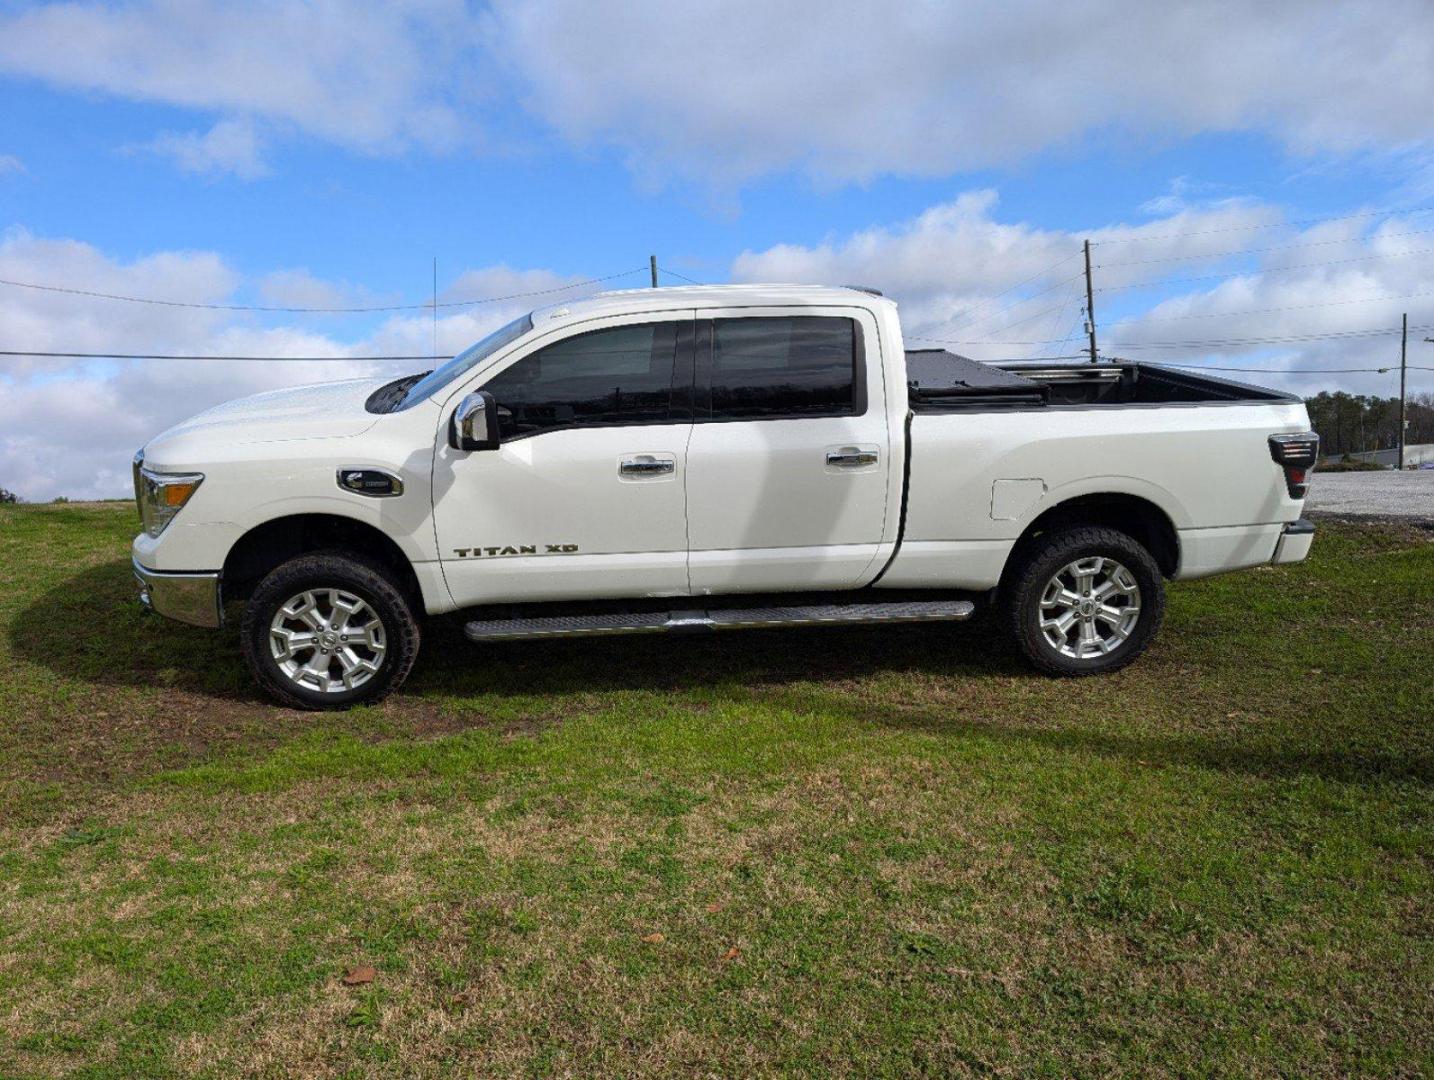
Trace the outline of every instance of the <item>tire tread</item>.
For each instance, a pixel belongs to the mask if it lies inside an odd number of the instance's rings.
[[[241,646],[247,667],[265,693],[287,707],[313,711],[336,710],[380,701],[404,683],[416,660],[421,640],[420,628],[406,596],[389,571],[376,562],[345,550],[322,550],[298,556],[278,566],[261,580],[245,605],[241,623]],[[315,580],[332,584],[312,587],[355,587],[392,610],[398,625],[385,627],[389,641],[388,664],[364,686],[344,694],[301,694],[279,672],[262,648],[267,642],[272,607]]]
[[[1160,628],[1166,607],[1162,573],[1148,550],[1127,533],[1109,527],[1092,525],[1063,528],[1039,535],[1022,544],[1013,557],[1016,569],[1002,588],[999,610],[1004,629],[1030,664],[1044,674],[1061,677],[1079,677],[1111,673],[1129,665],[1143,653]],[[1116,557],[1142,576],[1141,616],[1134,639],[1108,656],[1092,662],[1079,663],[1052,651],[1033,622],[1024,616],[1035,592],[1035,603],[1055,570],[1085,553]]]

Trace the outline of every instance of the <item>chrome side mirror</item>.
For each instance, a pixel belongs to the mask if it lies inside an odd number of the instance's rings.
[[[498,408],[495,400],[489,392],[480,390],[464,396],[452,416],[450,425],[449,442],[452,448],[463,451],[480,451],[497,449],[501,443],[498,422]]]

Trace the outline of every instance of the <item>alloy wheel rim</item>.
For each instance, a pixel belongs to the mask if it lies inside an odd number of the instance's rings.
[[[342,693],[362,686],[380,671],[386,652],[386,633],[381,619],[368,603],[353,593],[339,589],[311,589],[297,594],[281,605],[271,621],[269,637],[271,655],[287,679],[300,686],[325,693]]]
[[[1039,614],[1039,628],[1048,645],[1062,655],[1080,661],[1096,660],[1113,652],[1127,642],[1141,618],[1141,594],[1137,581],[1129,569],[1116,560],[1103,556],[1089,556],[1069,562],[1052,576],[1042,593]]]

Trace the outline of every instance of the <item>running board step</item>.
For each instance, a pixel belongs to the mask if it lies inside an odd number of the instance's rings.
[[[837,605],[779,606],[745,609],[678,610],[664,612],[542,616],[514,619],[472,620],[465,625],[466,636],[474,642],[667,632],[703,632],[738,629],[911,623],[965,620],[975,611],[970,601],[945,600]]]

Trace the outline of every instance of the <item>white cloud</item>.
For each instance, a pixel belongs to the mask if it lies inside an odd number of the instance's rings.
[[[654,0],[525,2],[499,0],[492,20],[504,59],[526,79],[530,107],[575,143],[621,146],[641,172],[731,185],[771,171],[797,169],[829,182],[864,181],[883,174],[937,175],[1010,163],[1093,132],[1121,129],[1167,138],[1203,131],[1245,130],[1270,133],[1298,150],[1341,151],[1428,141],[1434,121],[1424,103],[1434,99],[1434,11],[1425,0],[1390,0],[1376,9],[1360,0],[1308,4],[1251,0],[1194,3],[1109,0],[1072,4],[1043,0],[980,0],[959,4],[877,4],[823,0],[778,4],[759,0],[693,7]]]
[[[135,450],[156,434],[188,416],[223,401],[277,387],[353,377],[374,372],[376,365],[344,362],[276,364],[164,361],[61,367],[56,373],[0,380],[5,390],[0,420],[0,485],[38,502],[62,494],[72,498],[124,498],[129,485],[128,463]],[[309,355],[344,355],[334,342],[306,335],[271,332],[253,335],[233,333],[193,343],[198,348],[236,347],[261,355],[300,349]]]
[[[437,351],[431,355],[451,356],[474,343],[493,330],[540,306],[599,293],[604,286],[585,283],[588,279],[540,269],[518,270],[503,265],[464,271],[438,294],[440,306],[437,321]],[[375,354],[429,355],[433,347],[433,311],[415,310],[391,315],[369,335],[368,342]],[[462,303],[471,300],[483,301],[470,305]],[[622,282],[613,282],[611,287],[620,287]]]
[[[1389,375],[1297,375],[1298,368],[1379,366],[1397,361],[1395,338],[1346,337],[1272,344],[1240,344],[1251,338],[1294,337],[1396,326],[1404,309],[1415,326],[1434,324],[1434,223],[1427,215],[1387,218],[1357,215],[1304,227],[1282,225],[1278,207],[1230,202],[1095,231],[1103,350],[1143,359],[1290,369],[1292,374],[1233,375],[1306,392],[1339,387],[1388,395],[1395,391]],[[214,403],[273,387],[425,367],[426,362],[373,363],[351,358],[373,355],[427,355],[432,347],[433,315],[421,308],[354,318],[345,335],[329,329],[334,320],[149,305],[3,286],[0,307],[6,346],[55,351],[325,356],[331,361],[300,363],[0,360],[0,484],[30,498],[123,496],[132,451],[157,432]],[[731,268],[734,280],[856,282],[881,288],[900,302],[910,338],[946,339],[958,351],[985,358],[1049,354],[1062,334],[1079,348],[1081,235],[1001,220],[993,191],[967,192],[910,220],[807,246],[783,245],[741,255]],[[12,230],[0,237],[0,277],[100,292],[230,305],[251,285],[265,298],[306,306],[332,298],[367,298],[363,290],[297,270],[278,271],[247,281],[213,252],[162,252],[124,263],[84,243]],[[438,352],[451,355],[525,310],[603,287],[546,271],[495,267],[465,271],[440,294],[440,303],[487,298],[487,303],[439,309]],[[1121,286],[1166,280],[1150,300]],[[1208,283],[1181,281],[1226,273],[1233,265],[1241,274]],[[1426,375],[1410,384],[1414,392],[1430,384]]]
[[[1093,240],[1101,351],[1148,361],[1276,369],[1230,376],[1304,392],[1341,387],[1388,396],[1398,391],[1386,374],[1298,374],[1303,369],[1397,366],[1397,336],[1362,336],[1363,330],[1396,328],[1402,311],[1409,311],[1411,326],[1434,325],[1434,221],[1426,215],[1379,218],[1358,213],[1303,228],[1282,225],[1278,207],[1236,201],[1185,211],[1136,225],[1113,225],[1083,233],[1052,231],[997,220],[994,192],[970,192],[895,226],[875,228],[813,246],[785,245],[740,255],[731,269],[734,280],[864,284],[881,289],[898,300],[909,341],[987,359],[1071,354],[1084,349],[1081,241]],[[1280,343],[1252,339],[1300,338]],[[1323,334],[1361,334],[1320,339]]]
[[[331,282],[314,276],[307,269],[296,268],[273,271],[258,280],[259,291],[265,305],[279,307],[332,308],[365,306],[382,302],[373,299],[366,290],[346,283]]]
[[[645,182],[680,179],[727,190],[768,173],[797,169],[824,183],[862,182],[883,175],[937,176],[1014,163],[1094,134],[1121,132],[1167,140],[1201,132],[1248,131],[1269,134],[1299,152],[1415,153],[1430,146],[1434,89],[1434,9],[1424,0],[1332,0],[1319,4],[1261,0],[1155,3],[1144,0],[974,0],[959,4],[873,4],[848,0],[739,0],[719,5],[670,4],[659,0],[499,0],[486,12],[456,0],[333,0],[317,5],[268,0],[238,6],[216,0],[52,4],[0,14],[0,72],[43,80],[55,86],[198,110],[220,122],[206,134],[167,135],[161,144],[191,168],[262,169],[254,130],[271,138],[294,132],[374,154],[515,144],[532,125],[507,118],[524,109],[572,145],[617,149]]]
[[[872,228],[815,246],[780,245],[761,252],[745,252],[734,261],[732,275],[736,280],[832,284],[849,283],[875,287],[900,299],[907,333],[959,341],[958,350],[979,357],[1036,353],[1041,349],[981,342],[1024,342],[1056,336],[1078,320],[1082,289],[1081,241],[1122,243],[1140,239],[1140,258],[1172,260],[1170,266],[1230,247],[1230,232],[1279,220],[1274,208],[1238,202],[1182,212],[1139,225],[1112,225],[1078,234],[997,220],[995,191],[970,191],[898,225]],[[1140,277],[1134,268],[1116,268],[1102,274],[1105,286],[1124,285]]]
[[[198,304],[224,303],[241,279],[218,255],[204,252],[163,252],[128,263],[116,261],[92,246],[76,240],[40,238],[22,229],[11,229],[0,235],[0,277],[13,281],[123,295],[163,297]],[[213,332],[226,319],[224,313],[200,309],[125,303],[84,298],[67,294],[6,286],[0,289],[0,323],[7,346],[50,351],[153,351],[157,342],[197,340]],[[8,374],[35,365],[7,363]]]
[[[149,150],[174,160],[182,171],[198,174],[217,174],[232,173],[242,179],[255,179],[268,175],[271,171],[263,159],[258,137],[252,122],[248,120],[229,119],[217,122],[206,132],[164,132],[145,147]]]
[[[74,361],[33,357],[0,357],[0,485],[30,499],[120,497],[128,492],[130,457],[146,440],[188,416],[223,401],[277,387],[374,374],[397,374],[434,366],[425,360],[379,363],[345,358],[378,355],[428,355],[432,347],[433,315],[420,309],[370,317],[357,316],[348,335],[315,328],[315,317],[289,314],[280,321],[249,313],[135,303],[0,286],[0,326],[5,328],[3,347],[43,351],[333,357],[327,361],[274,363],[207,361]],[[80,241],[45,239],[16,228],[0,237],[0,278],[129,296],[173,299],[202,304],[233,304],[244,279],[212,252],[162,252],[125,264]],[[440,295],[440,302],[510,296],[509,300],[439,310],[438,343],[441,356],[454,354],[521,313],[558,298],[592,293],[592,285],[536,296],[513,295],[574,285],[579,279],[541,271],[496,267],[466,271]],[[264,274],[253,283],[265,301],[290,306],[336,306],[329,300],[368,300],[367,294],[351,285],[325,281],[299,269]]]
[[[9,175],[18,175],[23,174],[27,171],[22,161],[18,156],[6,154],[0,154],[0,176]]]
[[[414,145],[437,149],[452,146],[465,125],[457,100],[470,92],[473,73],[462,57],[477,44],[477,22],[458,0],[402,3],[356,0],[304,4],[273,0],[237,5],[211,0],[158,0],[122,5],[91,3],[53,4],[0,16],[0,71],[38,78],[62,87],[99,91],[122,97],[240,116],[264,118],[324,139],[368,151],[388,151]]]
[[[1398,368],[1400,317],[1409,313],[1413,349],[1417,349],[1427,327],[1434,326],[1434,235],[1428,215],[1386,218],[1370,230],[1365,219],[1356,217],[1287,232],[1270,245],[1268,236],[1251,245],[1253,266],[1246,272],[1166,298],[1148,310],[1108,327],[1106,338],[1113,353],[1155,361],[1284,369],[1289,374],[1244,376],[1252,381],[1270,380],[1303,394],[1338,386],[1387,397],[1397,393],[1397,379],[1389,374],[1300,374],[1322,368]],[[1429,387],[1431,380],[1415,371],[1412,388]],[[1409,362],[1419,365],[1417,351]]]
[[[1140,205],[1141,212],[1153,215],[1170,215],[1189,210],[1230,203],[1234,186],[1193,179],[1182,175],[1171,179],[1164,194],[1150,199]]]

